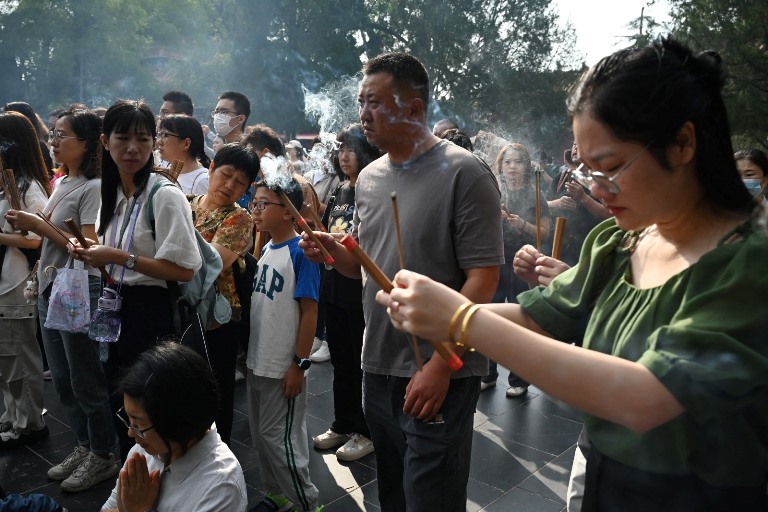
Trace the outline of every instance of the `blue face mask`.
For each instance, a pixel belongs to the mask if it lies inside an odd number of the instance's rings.
[[[753,197],[757,196],[762,192],[762,187],[761,180],[752,178],[743,179],[744,184]]]

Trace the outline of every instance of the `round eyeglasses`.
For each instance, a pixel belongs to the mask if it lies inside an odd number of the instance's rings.
[[[604,173],[592,170],[583,163],[578,166],[572,173],[573,179],[578,183],[590,191],[593,185],[605,192],[615,195],[622,191],[614,181],[632,166],[653,143],[653,141],[651,141],[612,176],[608,176]]]
[[[146,439],[146,433],[154,428],[154,426],[151,426],[144,429],[140,429],[130,423],[130,419],[125,411],[125,407],[123,405],[116,413],[116,415],[126,427],[133,431],[138,437],[142,439]]]

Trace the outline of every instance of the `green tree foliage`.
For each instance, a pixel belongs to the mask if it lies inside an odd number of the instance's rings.
[[[433,117],[456,117],[470,132],[479,129],[503,131],[505,136],[530,144],[559,145],[568,138],[564,107],[565,89],[574,78],[578,60],[573,58],[574,31],[560,29],[550,0],[285,0],[156,0],[147,3],[134,0],[19,0],[0,3],[0,73],[4,77],[3,100],[27,100],[42,112],[77,101],[106,106],[118,97],[146,98],[157,109],[163,91],[178,89],[188,92],[203,112],[214,106],[217,96],[225,90],[239,91],[251,98],[252,112],[249,123],[264,122],[285,133],[316,129],[304,113],[304,89],[315,93],[329,84],[358,75],[363,60],[385,51],[398,50],[412,52],[425,62],[433,81]]]
[[[689,40],[699,49],[714,49],[720,53],[730,77],[730,84],[724,91],[736,147],[761,147],[768,150],[768,125],[766,121],[768,117],[768,4],[764,1],[750,2],[738,0],[671,0],[677,33]]]

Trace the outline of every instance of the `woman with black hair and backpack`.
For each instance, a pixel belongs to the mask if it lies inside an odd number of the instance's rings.
[[[76,255],[92,267],[104,266],[114,282],[102,292],[102,299],[119,309],[119,337],[115,343],[102,343],[102,360],[106,359],[105,368],[110,389],[114,389],[120,372],[135,362],[139,355],[156,344],[159,339],[175,335],[173,320],[173,299],[168,282],[189,282],[202,265],[188,201],[182,192],[174,186],[161,186],[166,180],[154,172],[152,151],[155,140],[155,118],[147,103],[134,100],[119,100],[106,111],[103,123],[101,208],[97,225],[98,241],[86,248],[76,245]],[[133,443],[120,425],[116,423],[123,460]],[[151,224],[147,210],[150,192],[154,192],[152,199],[155,222]],[[119,406],[113,399],[112,407],[115,412]],[[122,297],[120,306],[115,296]]]

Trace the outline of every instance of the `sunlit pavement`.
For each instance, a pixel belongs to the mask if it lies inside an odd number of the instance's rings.
[[[531,387],[527,395],[514,399],[506,398],[506,371],[501,369],[497,386],[481,393],[476,414],[467,511],[561,512],[565,510],[565,494],[576,440],[581,428],[581,421],[577,412]],[[27,446],[9,450],[0,450],[0,484],[9,493],[42,493],[54,498],[71,512],[98,511],[113,487],[115,481],[106,481],[87,491],[74,494],[63,494],[58,483],[47,480],[46,472],[53,465],[61,462],[74,447],[75,439],[66,424],[50,381],[45,381],[46,422],[50,429],[50,437]],[[374,453],[352,463],[338,462],[333,451],[312,451],[310,466],[311,478],[320,491],[320,498],[330,512],[379,511],[376,483],[376,461]],[[233,448],[245,472],[250,506],[254,506],[262,497],[257,455],[251,446],[244,396],[246,384],[240,383],[236,388]],[[332,367],[328,362],[313,365],[309,373],[308,433],[310,437],[325,431],[333,420]]]

